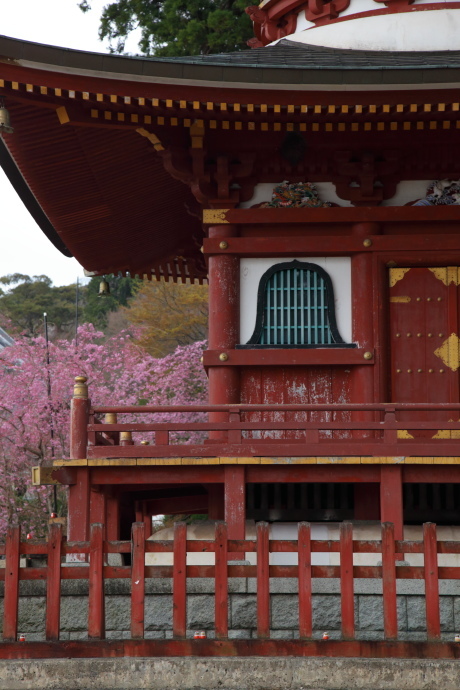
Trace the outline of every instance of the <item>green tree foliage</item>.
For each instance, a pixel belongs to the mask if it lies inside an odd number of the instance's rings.
[[[116,311],[122,306],[127,306],[129,299],[135,295],[142,283],[139,279],[128,277],[114,276],[113,274],[106,277],[110,288],[110,293],[101,297],[99,292],[102,277],[93,277],[84,289],[83,298],[83,305],[80,321],[90,323],[101,329],[106,327],[110,313]]]
[[[0,313],[8,319],[13,329],[31,336],[41,333],[43,328],[43,313],[46,312],[53,333],[62,335],[74,320],[75,314],[75,285],[59,287],[53,287],[50,279],[46,275],[31,276],[20,274],[12,274],[0,278]]]
[[[127,309],[123,310],[128,322],[140,329],[139,343],[147,352],[155,357],[162,357],[174,351],[177,346],[185,346],[207,338],[208,305],[208,285],[182,284],[171,283],[163,281],[145,282],[131,301]]]
[[[139,47],[143,54],[159,56],[183,56],[237,51],[246,48],[246,40],[252,36],[251,22],[243,10],[248,4],[247,0],[114,0],[105,6],[102,13],[99,34],[101,39],[109,39],[112,52],[124,52],[126,39],[133,30],[140,28],[141,36]],[[90,0],[83,0],[78,4],[83,11],[91,10]]]

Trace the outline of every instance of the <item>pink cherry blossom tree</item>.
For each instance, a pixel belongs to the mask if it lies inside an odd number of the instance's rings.
[[[38,536],[45,533],[47,520],[53,505],[53,491],[51,487],[32,487],[31,482],[31,467],[35,465],[52,464],[52,458],[69,457],[69,415],[74,376],[82,374],[88,378],[89,392],[93,404],[136,405],[183,405],[205,403],[207,399],[207,380],[200,360],[206,343],[202,342],[177,348],[175,352],[161,359],[156,359],[134,344],[129,333],[123,332],[107,340],[90,323],[79,327],[78,343],[62,340],[49,344],[49,367],[47,363],[45,338],[17,337],[15,345],[4,349],[0,354],[0,539],[3,539],[8,524],[21,524],[23,531],[31,531]],[[60,514],[65,514],[66,504],[65,490],[59,489]],[[172,414],[160,420],[180,421],[185,415]]]

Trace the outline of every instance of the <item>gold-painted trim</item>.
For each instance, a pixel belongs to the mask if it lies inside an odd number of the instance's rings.
[[[407,303],[411,302],[411,297],[407,296],[391,296],[390,298],[390,302],[393,303]]]
[[[455,372],[460,368],[460,338],[453,332],[443,343],[441,346],[434,351],[435,356],[441,359],[445,365]]]
[[[227,224],[230,222],[226,219],[226,215],[229,209],[203,209],[203,223],[211,225],[218,224]]]
[[[428,268],[429,271],[432,272],[435,277],[442,282],[447,286],[453,284],[458,286],[460,283],[460,271],[459,267],[455,266],[448,267],[440,267]]]
[[[412,456],[322,456],[292,457],[263,456],[257,457],[216,456],[210,457],[141,458],[105,458],[86,460],[54,460],[54,470],[59,467],[104,466],[122,467],[143,466],[178,466],[245,464],[278,465],[326,465],[367,464],[381,465],[392,464],[460,464],[460,457],[456,456],[451,457],[441,456],[432,457]],[[51,472],[53,468],[32,468],[36,470]]]
[[[56,109],[56,113],[58,117],[60,124],[62,125],[70,122],[70,118],[65,107],[61,106]]]
[[[160,141],[156,135],[150,132],[143,128],[137,128],[135,131],[142,136],[146,138],[151,142],[154,147],[155,151],[163,151],[164,149]]]
[[[390,268],[389,275],[389,282],[390,288],[395,286],[397,282],[403,279],[406,273],[410,271],[410,268]]]
[[[414,439],[414,436],[409,433],[408,430],[404,430],[400,429],[402,430],[397,430],[397,438],[400,439]]]
[[[31,468],[32,484],[33,486],[48,485],[56,485],[61,483],[52,477],[52,473],[57,469],[54,467],[49,467],[35,466]]]

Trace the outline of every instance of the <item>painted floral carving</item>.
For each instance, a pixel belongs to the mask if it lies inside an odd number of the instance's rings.
[[[308,207],[315,208],[332,206],[330,202],[321,200],[315,185],[309,182],[301,183],[290,183],[286,180],[273,188],[272,199],[270,202],[266,202],[260,205],[261,208],[295,208]]]
[[[445,179],[434,181],[428,186],[426,196],[425,198],[419,200],[412,205],[417,206],[446,205],[460,204],[460,180],[454,180]]]

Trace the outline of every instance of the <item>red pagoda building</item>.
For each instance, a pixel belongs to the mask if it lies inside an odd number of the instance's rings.
[[[329,2],[265,0],[258,8],[248,8],[255,25],[254,49],[233,54],[164,59],[92,54],[0,38],[0,90],[15,130],[0,141],[0,163],[45,235],[67,256],[75,256],[92,276],[118,272],[171,281],[209,281],[209,344],[203,360],[209,379],[209,422],[181,427],[204,432],[202,444],[174,444],[169,435],[179,428],[154,416],[164,409],[91,407],[85,380],[77,379],[73,404],[71,457],[35,471],[35,482],[69,485],[69,540],[88,540],[90,522],[103,522],[109,539],[118,539],[135,518],[150,524],[151,514],[205,512],[211,520],[225,518],[231,539],[244,539],[246,520],[327,522],[345,520],[394,522],[397,539],[403,537],[403,524],[419,525],[428,519],[444,525],[458,525],[460,469],[459,410],[460,157],[458,151],[460,124],[460,53],[456,30],[458,3],[392,0],[333,0]],[[133,445],[131,433],[155,430],[154,445]],[[145,425],[123,421],[134,412],[145,413]]]

